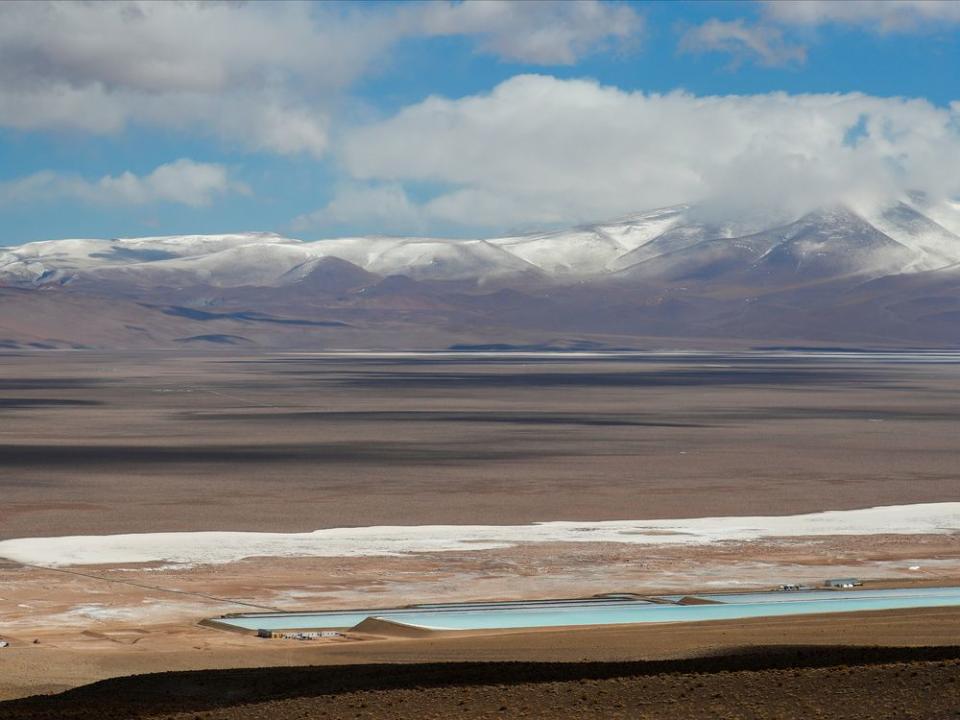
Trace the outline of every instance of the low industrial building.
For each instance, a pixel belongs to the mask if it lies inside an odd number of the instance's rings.
[[[829,579],[824,582],[825,587],[844,589],[856,587],[862,585],[862,581],[856,578],[840,578],[838,579]]]
[[[328,630],[313,631],[309,630],[297,631],[290,631],[261,629],[256,632],[258,636],[264,638],[274,638],[298,640],[337,639],[345,638],[344,633],[338,631]]]

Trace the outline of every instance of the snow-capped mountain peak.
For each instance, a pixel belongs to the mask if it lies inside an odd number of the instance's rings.
[[[608,222],[561,230],[485,240],[455,240],[435,238],[358,237],[307,242],[270,233],[244,233],[111,239],[73,239],[37,242],[0,250],[0,284],[30,285],[79,278],[177,286],[207,284],[213,287],[274,286],[297,281],[318,258],[336,258],[378,276],[404,275],[417,281],[509,282],[511,278],[530,278],[559,283],[638,276],[646,279],[739,275],[761,273],[770,281],[790,273],[800,276],[850,274],[873,276],[930,271],[960,263],[960,237],[907,200],[871,213],[858,214],[845,207],[824,208],[787,221],[774,216],[726,221],[712,219],[698,206],[682,205],[636,213]],[[953,208],[938,208],[939,217],[950,217]]]

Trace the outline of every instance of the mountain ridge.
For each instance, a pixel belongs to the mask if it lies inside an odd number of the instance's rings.
[[[0,339],[6,346],[103,347],[169,347],[238,338],[230,342],[258,347],[446,347],[450,345],[524,345],[573,340],[623,346],[632,338],[712,338],[834,342],[838,340],[952,346],[960,341],[960,236],[942,223],[960,215],[954,206],[930,209],[906,200],[865,213],[837,204],[787,219],[775,213],[722,222],[695,205],[680,205],[632,214],[607,222],[517,236],[469,240],[375,236],[308,242],[271,233],[249,233],[45,241],[0,249]],[[58,319],[57,302],[115,306],[70,324]],[[216,309],[215,318],[164,313],[164,308]]]

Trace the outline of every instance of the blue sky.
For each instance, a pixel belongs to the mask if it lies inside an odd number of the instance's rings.
[[[0,245],[64,237],[101,237],[267,230],[310,239],[357,233],[483,235],[595,219],[672,202],[765,191],[738,179],[762,175],[757,165],[801,165],[777,192],[812,202],[817,189],[889,194],[911,188],[955,198],[949,165],[959,156],[960,3],[682,2],[525,2],[517,5],[481,0],[463,3],[186,5],[135,3],[76,4],[4,3],[0,13]],[[827,156],[858,121],[865,140],[837,161]],[[862,177],[893,164],[896,172],[865,184]]]

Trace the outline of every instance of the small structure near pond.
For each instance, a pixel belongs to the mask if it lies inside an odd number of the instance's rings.
[[[839,578],[837,579],[829,579],[824,582],[825,587],[841,589],[848,589],[863,585],[861,581],[857,578]]]

